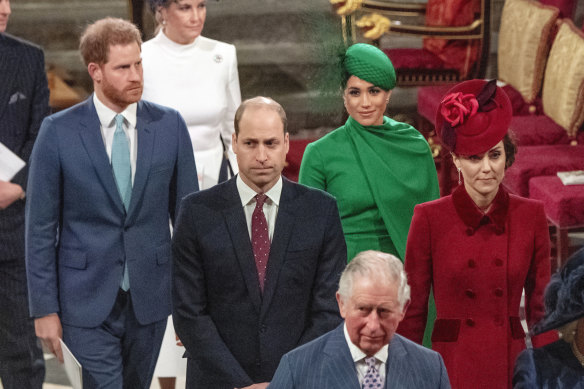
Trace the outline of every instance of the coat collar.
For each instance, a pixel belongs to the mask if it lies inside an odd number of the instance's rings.
[[[483,225],[492,224],[496,235],[504,234],[509,205],[509,193],[500,185],[498,191],[494,199],[490,210],[485,214],[478,208],[465,189],[463,185],[459,185],[455,190],[452,195],[454,206],[458,215],[467,227],[467,235],[471,236]]]

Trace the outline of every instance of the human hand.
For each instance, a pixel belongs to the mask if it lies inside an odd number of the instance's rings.
[[[21,198],[24,193],[23,189],[20,185],[5,181],[0,181],[0,209],[5,209],[13,203]]]
[[[43,317],[35,319],[35,331],[38,338],[40,338],[44,345],[58,358],[59,362],[63,363],[63,356],[60,343],[60,339],[62,338],[62,328],[60,320],[57,314],[53,313]]]
[[[242,388],[239,388],[239,389],[266,389],[268,387],[269,383],[270,382],[263,382],[265,383],[261,383],[253,384],[253,385]],[[237,387],[233,389],[238,389]]]
[[[175,332],[176,345],[180,347],[184,346],[182,342],[180,340],[177,334]]]

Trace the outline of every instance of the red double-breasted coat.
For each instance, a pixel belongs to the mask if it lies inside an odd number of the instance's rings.
[[[426,322],[428,296],[433,286],[437,315],[432,336],[432,348],[442,354],[453,388],[510,388],[514,363],[519,352],[525,348],[525,334],[519,319],[520,298],[524,287],[526,295],[526,313],[528,325],[536,323],[543,315],[543,293],[550,277],[550,251],[548,229],[542,203],[508,194],[501,186],[489,211],[484,215],[476,206],[463,187],[459,186],[450,196],[416,206],[407,242],[405,266],[411,288],[411,303],[397,332],[421,344]],[[555,334],[533,340],[535,345],[544,344],[555,339]]]

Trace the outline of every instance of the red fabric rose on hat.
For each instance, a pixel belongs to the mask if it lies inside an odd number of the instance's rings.
[[[440,113],[449,124],[453,127],[464,123],[469,118],[475,115],[478,109],[479,104],[474,94],[462,94],[460,91],[455,93],[451,93],[445,96],[441,103]]]

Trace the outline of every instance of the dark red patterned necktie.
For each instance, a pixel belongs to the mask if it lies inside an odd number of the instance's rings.
[[[256,206],[253,212],[251,225],[252,229],[251,237],[253,250],[259,281],[261,291],[263,292],[265,276],[270,250],[270,245],[268,225],[263,210],[263,205],[267,199],[266,194],[258,194],[255,196],[256,202]]]

